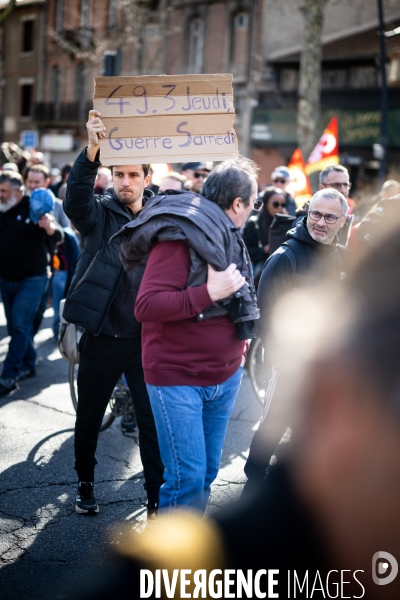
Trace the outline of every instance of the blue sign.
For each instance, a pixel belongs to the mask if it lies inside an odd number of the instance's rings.
[[[20,135],[20,145],[24,148],[38,148],[39,140],[38,136],[38,132],[33,130],[25,130],[27,131],[22,131]]]

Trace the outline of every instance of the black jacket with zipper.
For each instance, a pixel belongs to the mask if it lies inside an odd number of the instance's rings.
[[[119,257],[121,238],[110,241],[111,236],[136,216],[119,201],[111,187],[104,195],[94,195],[94,186],[97,170],[101,163],[97,161],[89,161],[84,149],[75,161],[67,182],[67,193],[64,202],[64,211],[81,235],[81,244],[82,248],[64,307],[64,319],[85,328],[95,335],[102,333],[116,337],[130,338],[140,335],[141,326],[134,317],[134,305],[146,263],[147,257],[143,258],[138,267],[127,275],[124,270]],[[145,190],[145,199],[153,195],[149,190]]]

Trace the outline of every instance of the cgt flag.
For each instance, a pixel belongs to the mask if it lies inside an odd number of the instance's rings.
[[[311,153],[307,161],[305,168],[307,175],[323,170],[326,167],[332,165],[339,164],[339,152],[338,129],[338,122],[337,117],[333,117],[324,131],[319,141]]]
[[[298,206],[300,206],[312,197],[312,189],[307,175],[305,171],[305,166],[302,153],[300,149],[296,149],[293,154],[288,166],[292,180],[288,186],[288,190],[294,197]]]

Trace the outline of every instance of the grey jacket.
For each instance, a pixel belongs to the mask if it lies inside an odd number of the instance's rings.
[[[197,287],[207,282],[207,262],[217,271],[225,270],[231,263],[235,263],[246,280],[245,284],[239,291],[227,298],[217,302],[196,317],[200,320],[229,313],[235,323],[256,320],[259,316],[250,258],[239,230],[219,206],[200,195],[190,192],[173,192],[156,196],[147,202],[135,221],[128,223],[113,238],[123,235],[125,238],[121,246],[120,258],[126,270],[134,268],[150,250],[156,242],[181,240],[188,244],[192,263],[186,287]]]

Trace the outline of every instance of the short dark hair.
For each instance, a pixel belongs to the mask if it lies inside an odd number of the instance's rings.
[[[150,164],[141,164],[143,172],[144,172],[144,175],[146,178],[149,173],[151,166]],[[117,165],[113,165],[109,167],[111,169],[112,175],[113,173],[113,168],[114,170],[115,166],[119,166]]]
[[[50,175],[49,169],[44,165],[42,164],[37,164],[39,165],[35,165],[29,166],[26,170],[26,175],[25,177],[27,178],[30,172],[42,173],[45,179],[49,179]]]
[[[239,155],[236,159],[225,161],[219,164],[211,171],[204,184],[202,194],[209,200],[217,204],[222,210],[228,210],[231,206],[235,198],[241,198],[246,207],[249,205],[250,200],[253,190],[253,184],[251,178],[256,177],[259,169],[255,162]]]
[[[1,173],[0,176],[0,184],[5,183],[5,182],[10,183],[11,187],[14,189],[20,189],[23,185],[23,181],[22,177],[19,173],[15,172],[7,172],[5,173]]]

